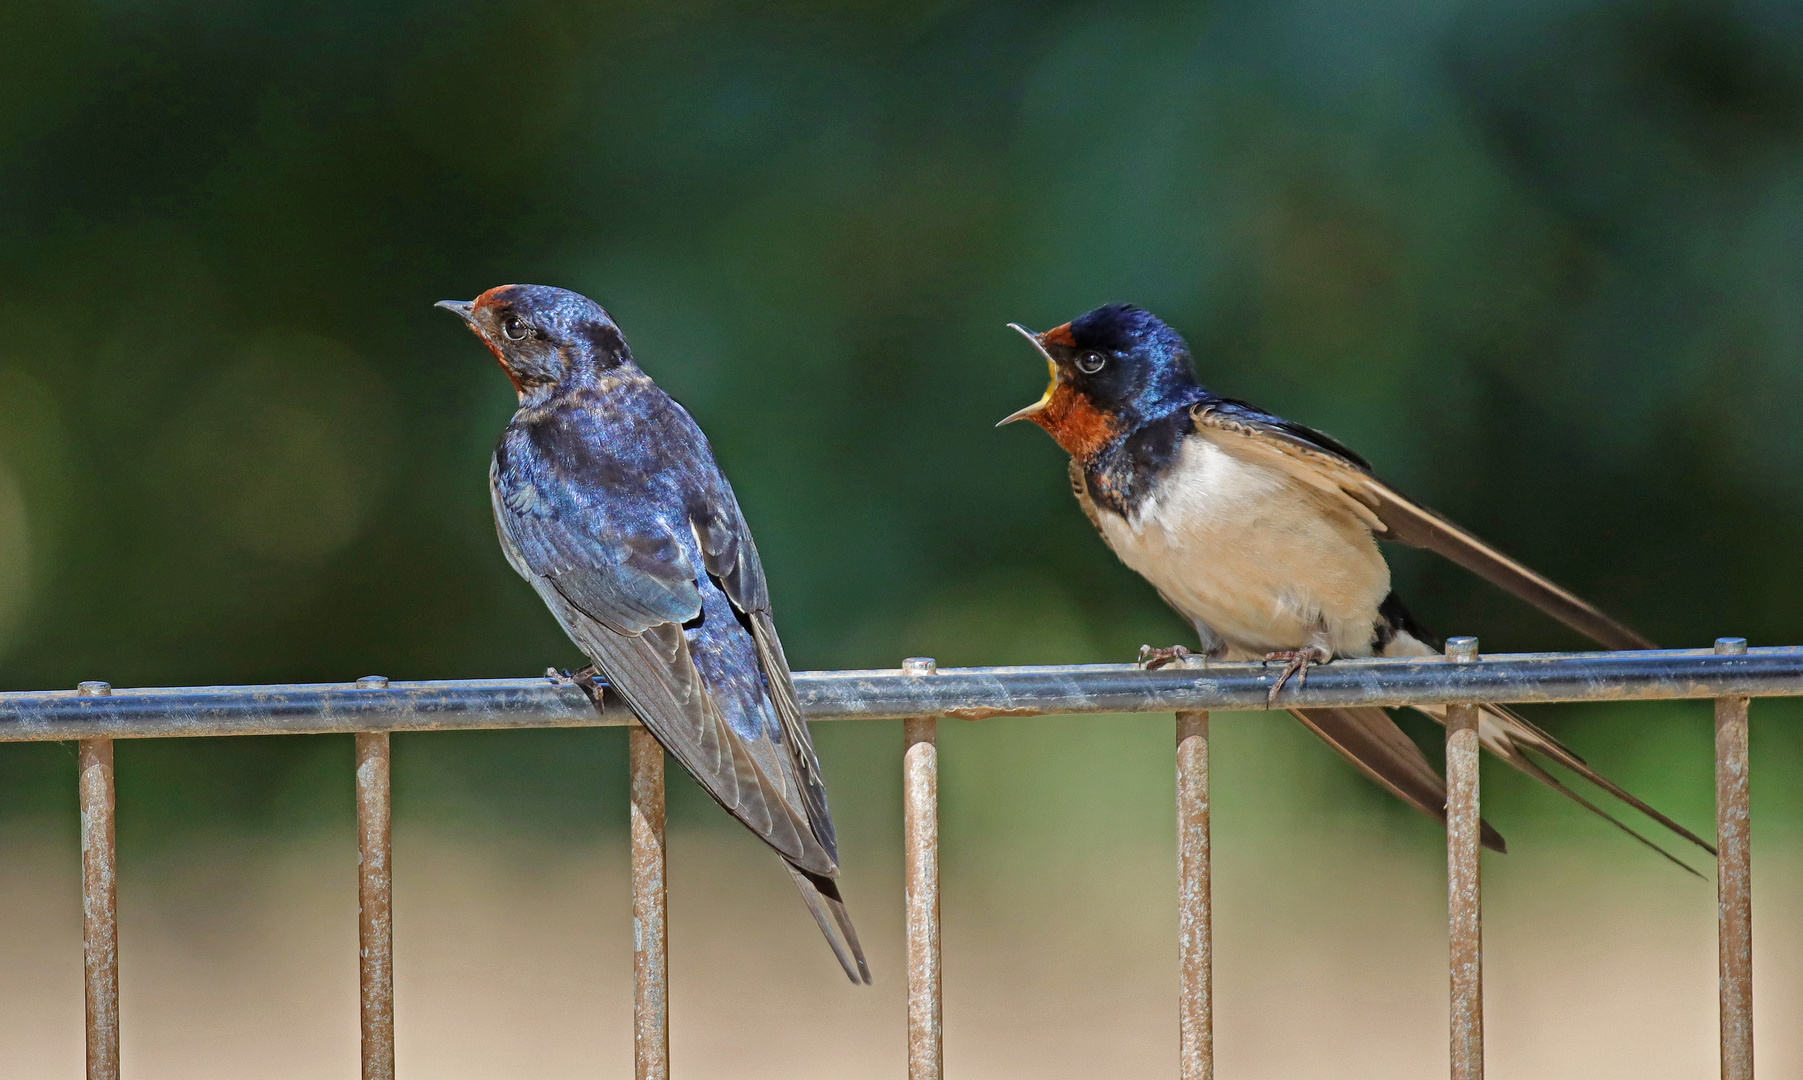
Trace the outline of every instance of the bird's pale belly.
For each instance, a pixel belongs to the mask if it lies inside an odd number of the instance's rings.
[[[1378,608],[1389,589],[1389,570],[1365,524],[1284,474],[1231,456],[1203,439],[1191,437],[1168,475],[1135,510],[1130,520],[1105,511],[1099,514],[1103,532],[1118,557],[1148,580],[1184,616],[1213,630],[1234,654],[1251,656],[1321,644],[1339,656],[1370,654]]]

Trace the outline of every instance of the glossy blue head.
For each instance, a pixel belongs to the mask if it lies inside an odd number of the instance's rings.
[[[523,400],[546,397],[557,388],[571,389],[591,382],[600,374],[632,363],[632,355],[617,325],[600,305],[576,292],[548,286],[514,284],[492,288],[471,301],[443,301],[436,305],[458,314],[489,348]]]
[[[1052,379],[1040,401],[1007,417],[1001,423],[1027,418],[1047,430],[1057,442],[1076,457],[1086,457],[1141,422],[1159,417],[1194,401],[1199,388],[1192,370],[1189,350],[1180,336],[1154,315],[1131,305],[1110,305],[1093,310],[1066,324],[1037,335],[1014,324],[1046,358]]]

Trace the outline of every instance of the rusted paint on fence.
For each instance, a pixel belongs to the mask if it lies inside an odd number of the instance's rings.
[[[937,720],[932,717],[917,717],[904,720],[903,786],[905,927],[907,952],[908,1080],[940,1080],[943,1074],[942,1049],[939,858],[937,802]],[[911,677],[932,676],[937,662],[926,656],[905,659],[902,670]]]
[[[1722,1080],[1752,1080],[1754,1073],[1753,1041],[1752,952],[1748,727],[1749,699],[1742,696],[1718,698],[1715,704],[1715,758],[1718,865],[1718,951],[1720,1011],[1720,1067]],[[1716,652],[1737,656],[1747,650],[1744,638],[1723,638],[1716,641]]]
[[[1179,906],[1178,911],[1180,1075],[1183,1080],[1213,1080],[1211,851],[1209,785],[1209,714],[1204,711],[1185,711],[1176,714],[1176,802],[1179,869]]]
[[[937,799],[936,720],[930,717],[905,720],[904,795],[906,937],[908,958],[908,1075],[911,1080],[938,1080],[942,1075],[942,1049]]]
[[[79,739],[88,1077],[118,1080],[119,1058],[113,738],[356,732],[365,1078],[393,1078],[389,731],[630,725],[636,1078],[669,1080],[663,750],[614,700],[591,697],[565,680],[513,679],[396,684],[371,676],[352,689],[341,684],[128,690],[93,681],[69,691],[0,693],[0,742]],[[1720,639],[1715,649],[1479,658],[1475,638],[1451,639],[1443,659],[1335,661],[1285,690],[1280,706],[1446,704],[1452,1077],[1482,1080],[1482,1026],[1478,703],[1716,698],[1722,1076],[1750,1080],[1753,1074],[1747,713],[1750,696],[1803,696],[1803,646],[1748,650],[1743,639]],[[1180,1039],[1184,1080],[1212,1077],[1207,708],[1262,707],[1273,675],[1255,666],[1227,664],[1146,672],[1127,665],[935,670],[922,659],[901,671],[800,672],[796,683],[808,720],[907,717],[904,775],[907,798],[910,1079],[941,1076],[941,1036],[935,721],[925,717],[1176,711],[1180,881]]]
[[[78,755],[83,883],[85,1012],[86,1016],[86,1074],[89,1080],[116,1080],[119,1075],[120,1043],[118,996],[114,758],[111,739],[81,740]]]
[[[670,1080],[668,1025],[664,750],[647,729],[635,723],[629,730],[634,980],[634,1020],[635,1080]]]
[[[1481,850],[1479,709],[1473,704],[1449,705],[1446,715],[1446,814],[1448,858],[1451,1080],[1481,1080],[1483,1073],[1483,1032],[1480,856]],[[1474,663],[1477,659],[1477,639],[1457,636],[1446,641],[1446,657],[1454,663]]]
[[[598,709],[578,686],[543,678],[405,682],[370,691],[339,684],[128,689],[106,697],[83,697],[69,691],[0,692],[0,741],[471,729],[615,726],[633,723],[632,714],[609,695]],[[1750,649],[1745,655],[1724,656],[1705,650],[1491,656],[1477,663],[1449,666],[1440,658],[1338,660],[1312,668],[1307,683],[1288,682],[1277,703],[1282,707],[1627,700],[1803,695],[1803,647]],[[1150,673],[1131,665],[942,669],[931,679],[910,678],[898,670],[796,673],[797,694],[809,721],[947,716],[970,717],[1263,708],[1277,671],[1254,664],[1212,663],[1207,668],[1170,666]]]
[[[359,899],[361,1048],[362,1080],[395,1080],[391,898],[391,821],[390,738],[387,732],[359,732],[355,737],[355,779],[359,851]]]

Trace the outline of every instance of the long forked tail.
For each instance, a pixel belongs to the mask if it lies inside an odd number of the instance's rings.
[[[1487,705],[1482,708],[1485,720],[1497,725],[1503,738],[1487,740],[1493,752],[1524,773],[1559,791],[1673,862],[1699,877],[1703,876],[1664,848],[1580,796],[1530,759],[1524,751],[1533,751],[1566,768],[1712,856],[1716,855],[1716,847],[1596,771],[1586,761],[1529,720],[1505,706]],[[1506,753],[1497,744],[1508,748]]]
[[[1512,709],[1498,704],[1481,705],[1480,745],[1526,775],[1552,788],[1690,873],[1703,876],[1670,851],[1572,789],[1529,756],[1530,751],[1565,768],[1712,856],[1717,853],[1710,843],[1596,771],[1587,762],[1542,729]],[[1438,656],[1439,650],[1426,642],[1394,595],[1385,603],[1392,606],[1391,617],[1397,620],[1397,632],[1383,654],[1387,656]],[[1413,708],[1444,726],[1446,713],[1444,705],[1420,705]],[[1599,642],[1613,647],[1652,647],[1651,643],[1624,629],[1633,642],[1617,642],[1598,637]]]
[[[1514,744],[1538,752],[1575,773],[1711,855],[1717,854],[1714,846],[1599,773],[1583,759],[1543,730],[1512,710],[1502,706],[1485,706],[1485,712],[1502,721],[1505,730]]]
[[[1524,774],[1552,788],[1693,875],[1703,876],[1666,848],[1581,795],[1542,767],[1527,752],[1535,752],[1566,768],[1714,857],[1714,846],[1593,769],[1588,763],[1538,726],[1505,705],[1487,704],[1481,706],[1480,743],[1490,752]],[[1444,725],[1445,706],[1416,706],[1415,710]]]
[[[1291,709],[1291,713],[1361,771],[1400,798],[1433,819],[1445,823],[1446,786],[1444,780],[1421,751],[1398,726],[1386,710],[1372,706]],[[1488,822],[1480,822],[1483,847],[1500,852],[1507,851],[1505,841]]]
[[[1548,772],[1537,763],[1524,755],[1505,758],[1519,770],[1564,795],[1690,874],[1706,881],[1704,875],[1669,851],[1598,806]]]
[[[822,933],[851,982],[866,985],[871,983],[870,971],[854,927],[849,918],[835,880],[797,868],[785,860],[785,864]]]

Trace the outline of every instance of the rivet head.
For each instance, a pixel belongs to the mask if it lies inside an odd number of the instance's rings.
[[[355,684],[359,689],[383,689],[389,687],[389,680],[386,676],[374,675],[360,677]]]
[[[1445,654],[1448,659],[1454,662],[1475,662],[1479,656],[1479,645],[1477,637],[1467,636],[1449,637],[1445,643]]]
[[[936,673],[936,659],[932,657],[910,657],[903,660],[902,665],[902,673],[913,676],[921,676],[932,675]]]
[[[112,694],[112,687],[109,682],[94,680],[80,682],[75,690],[79,696],[108,696]]]
[[[1724,637],[1716,639],[1714,646],[1715,653],[1723,655],[1743,655],[1747,653],[1747,639],[1740,637]]]

